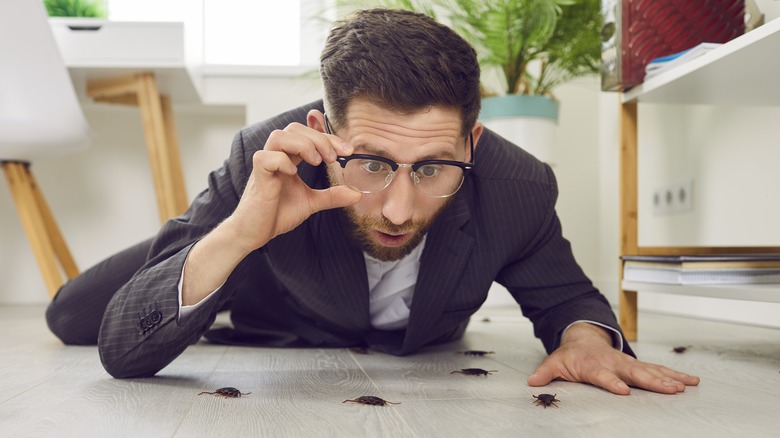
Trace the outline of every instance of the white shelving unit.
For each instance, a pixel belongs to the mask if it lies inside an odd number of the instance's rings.
[[[658,293],[706,297],[714,298],[735,299],[750,301],[780,303],[780,285],[771,284],[753,285],[685,285],[685,286],[665,284],[657,284],[623,281],[622,286],[624,289],[633,291],[642,290],[650,291]]]
[[[729,105],[780,106],[780,17],[691,61],[654,77],[622,95],[621,115],[621,150],[620,167],[621,255],[662,255],[756,253],[780,253],[780,247],[763,246],[759,247],[684,247],[676,246],[660,247],[638,246],[638,217],[637,108],[640,103]],[[780,285],[766,285],[690,286],[629,282],[622,281],[622,261],[620,271],[620,323],[628,339],[633,341],[637,335],[637,291],[642,290],[663,293],[767,302],[780,302]]]
[[[626,92],[623,96],[623,103],[632,102],[678,104],[753,105],[776,106],[780,105],[780,88],[777,83],[780,78],[780,17],[699,57],[650,79]]]

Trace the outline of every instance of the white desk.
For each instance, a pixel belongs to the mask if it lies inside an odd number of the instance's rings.
[[[201,103],[198,75],[192,73],[199,66],[188,57],[183,22],[113,22],[100,19],[51,18],[50,23],[64,60],[70,71],[75,88],[82,98],[90,98],[100,102],[138,106],[141,114],[149,159],[154,181],[161,223],[186,211],[189,202],[186,194],[177,136],[175,130],[171,102],[184,103]]]

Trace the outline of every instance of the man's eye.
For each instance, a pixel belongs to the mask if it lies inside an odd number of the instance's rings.
[[[439,166],[431,165],[426,165],[421,167],[417,170],[417,174],[418,174],[423,177],[428,178],[436,176],[440,171],[440,170]]]
[[[387,170],[387,164],[380,161],[365,160],[361,162],[361,167],[366,171],[370,173],[379,173]]]

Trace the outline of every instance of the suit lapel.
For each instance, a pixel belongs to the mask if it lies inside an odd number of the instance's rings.
[[[327,301],[320,303],[327,311],[322,313],[333,323],[349,330],[354,330],[362,332],[370,330],[368,283],[364,255],[345,235],[343,213],[338,209],[324,212],[316,230],[318,251],[325,281],[322,286],[327,292],[325,297]]]
[[[464,185],[462,193],[448,206],[429,231],[422,257],[409,320],[402,350],[410,351],[429,341],[428,337],[432,337],[439,334],[435,329],[450,295],[457,287],[471,253],[474,242],[472,236],[462,231],[462,227],[470,218],[470,210],[466,201],[470,187]]]

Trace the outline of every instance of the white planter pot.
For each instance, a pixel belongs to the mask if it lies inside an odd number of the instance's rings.
[[[558,105],[556,101],[544,96],[512,95],[489,97],[482,100],[482,110],[480,114],[480,119],[486,127],[530,153],[540,160],[552,164],[553,155],[552,153],[558,117]]]

